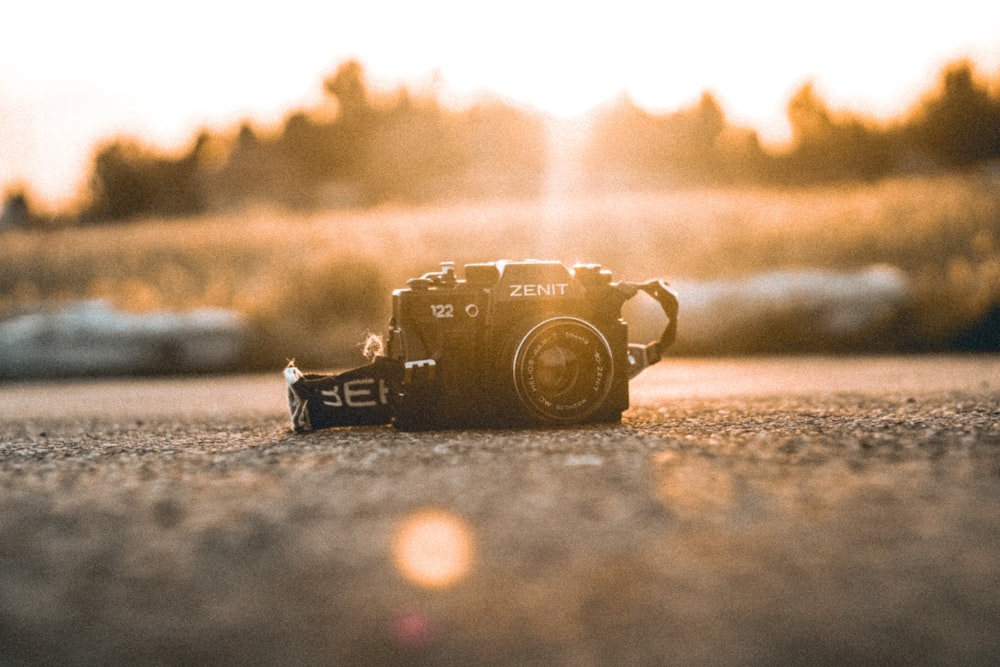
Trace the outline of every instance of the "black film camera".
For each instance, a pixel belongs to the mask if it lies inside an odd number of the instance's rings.
[[[293,426],[298,431],[342,425],[391,423],[403,430],[464,427],[510,427],[618,421],[629,404],[628,380],[660,357],[660,353],[676,338],[677,298],[663,280],[638,284],[612,281],[611,273],[597,265],[575,265],[571,271],[558,261],[521,261],[505,261],[465,265],[464,279],[458,279],[453,263],[442,263],[442,269],[408,281],[408,287],[393,292],[393,311],[384,354],[375,357],[372,364],[337,376],[304,375],[291,365],[286,369]],[[621,306],[641,289],[658,301],[668,320],[661,339],[645,345],[628,344],[627,326],[621,318]]]

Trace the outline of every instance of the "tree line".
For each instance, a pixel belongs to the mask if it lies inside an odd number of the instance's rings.
[[[730,124],[712,93],[704,93],[696,105],[673,113],[652,115],[623,97],[600,112],[587,156],[588,171],[594,178],[644,178],[658,184],[730,184],[747,183],[788,186],[846,182],[869,182],[893,176],[965,169],[1000,160],[1000,86],[979,81],[970,63],[961,60],[943,69],[938,86],[904,117],[879,124],[853,112],[835,112],[820,96],[811,82],[804,85],[789,100],[786,113],[793,134],[788,146],[766,150],[756,132]]]
[[[84,221],[113,220],[148,215],[193,215],[229,210],[258,202],[274,203],[296,209],[367,205],[391,199],[410,200],[432,199],[460,189],[475,189],[477,172],[489,168],[495,175],[489,187],[520,194],[534,183],[522,175],[540,173],[544,156],[537,148],[544,143],[544,121],[539,115],[523,113],[499,103],[484,103],[464,112],[448,111],[433,98],[415,98],[405,88],[379,98],[372,93],[359,63],[349,60],[322,83],[327,103],[318,109],[293,111],[276,132],[261,132],[246,121],[229,137],[202,132],[183,155],[170,159],[133,142],[117,139],[98,149],[90,178],[89,203],[80,215]]]
[[[292,111],[276,130],[263,131],[247,122],[227,133],[201,132],[180,155],[169,155],[126,137],[113,138],[95,150],[84,204],[68,218],[86,224],[154,216],[191,216],[232,210],[259,202],[301,209],[370,205],[387,200],[423,201],[452,196],[537,195],[545,183],[548,145],[545,115],[499,101],[483,102],[464,110],[448,110],[432,96],[415,96],[403,87],[390,94],[375,95],[359,62],[347,61],[323,82],[324,105]],[[792,133],[791,143],[779,149],[764,148],[756,132],[730,123],[717,99],[707,91],[694,106],[663,114],[650,113],[623,96],[595,111],[581,169],[585,181],[592,186],[712,184],[756,184],[790,186],[876,180],[893,176],[968,168],[1000,159],[1000,95],[996,83],[982,82],[969,62],[961,61],[944,68],[937,86],[903,117],[879,124],[854,113],[831,110],[812,84],[803,85],[786,105]],[[44,224],[22,191],[8,193],[3,215],[23,224]]]

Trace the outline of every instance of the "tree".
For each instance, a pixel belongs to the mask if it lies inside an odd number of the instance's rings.
[[[597,173],[606,172],[624,174],[642,181],[651,176],[660,181],[681,182],[710,182],[728,179],[729,171],[723,167],[720,149],[720,138],[727,128],[724,112],[714,96],[706,90],[694,106],[669,114],[654,115],[638,107],[631,99],[624,95],[602,112],[594,123],[594,137],[587,161],[591,170]]]
[[[90,204],[83,219],[97,221],[126,219],[150,212],[154,196],[154,185],[150,176],[151,159],[137,143],[126,140],[116,140],[99,149],[95,158],[90,179]]]
[[[792,131],[794,145],[798,147],[824,144],[830,135],[833,125],[830,112],[825,102],[819,96],[812,81],[803,85],[791,98],[787,107],[787,115]]]
[[[811,82],[803,85],[789,101],[787,113],[793,136],[792,148],[782,159],[781,180],[794,183],[854,180],[873,180],[884,176],[892,171],[894,161],[888,138],[856,115],[849,113],[834,113],[820,97]]]
[[[362,117],[370,110],[363,66],[357,60],[349,60],[339,66],[335,73],[324,81],[324,88],[326,92],[336,98],[339,104],[341,117],[348,122],[358,117]]]
[[[950,167],[970,165],[984,160],[1000,158],[1000,101],[992,97],[987,90],[976,82],[969,62],[960,62],[946,69],[942,76],[939,93],[925,102],[918,113],[911,132],[915,143],[938,163]]]
[[[3,205],[0,209],[0,231],[10,228],[23,228],[31,226],[39,218],[34,213],[27,194],[23,188],[19,187],[10,190],[6,193]]]

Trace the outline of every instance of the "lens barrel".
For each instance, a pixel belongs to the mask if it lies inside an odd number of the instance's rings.
[[[512,365],[514,384],[519,399],[533,416],[545,422],[560,423],[579,422],[591,415],[603,404],[611,389],[614,374],[612,351],[604,335],[590,323],[575,317],[562,316],[548,319],[532,327],[516,346]]]

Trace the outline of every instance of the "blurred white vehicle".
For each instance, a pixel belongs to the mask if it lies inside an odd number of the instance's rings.
[[[0,377],[42,377],[224,371],[238,364],[246,333],[246,325],[237,313],[221,309],[203,309],[182,313],[159,312],[131,313],[118,310],[105,300],[88,300],[72,303],[59,310],[28,312],[0,322]]]

